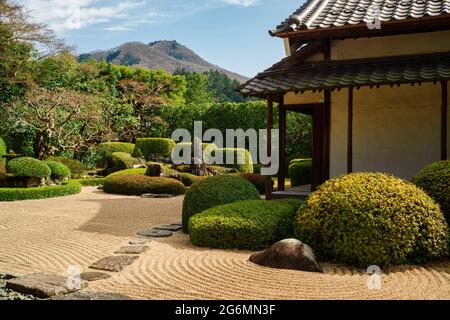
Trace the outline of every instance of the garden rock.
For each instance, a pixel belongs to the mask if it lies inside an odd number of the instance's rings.
[[[138,235],[148,237],[168,237],[172,236],[172,232],[171,231],[155,229],[145,229],[147,230],[142,230],[137,233]]]
[[[116,251],[114,252],[117,254],[140,254],[146,252],[149,248],[149,247],[144,245],[140,245],[138,246],[126,246],[122,247]]]
[[[53,297],[52,300],[132,300],[130,297],[118,294],[100,292],[96,292],[84,290],[80,290],[82,291],[73,292],[63,296]]]
[[[149,241],[151,241],[149,239],[139,238],[131,240],[129,242],[130,245],[143,245],[147,243]]]
[[[85,272],[80,274],[81,279],[87,281],[91,282],[101,280],[107,279],[111,277],[109,274],[101,272]]]
[[[309,246],[296,239],[286,239],[276,243],[270,248],[252,255],[249,260],[256,264],[267,267],[281,269],[289,269],[313,272],[324,272],[317,261],[313,251]]]
[[[119,272],[123,270],[126,266],[131,265],[137,258],[138,260],[138,256],[134,256],[123,255],[119,256],[112,256],[103,258],[91,265],[90,268],[100,270],[110,271],[115,272]]]
[[[149,164],[146,171],[145,175],[147,176],[156,177],[161,177],[164,173],[164,168],[159,164]]]
[[[148,194],[144,194],[140,197],[143,198],[169,198],[176,197],[176,195],[170,194],[154,194],[150,193]]]
[[[177,224],[178,225],[172,224],[168,224],[170,225],[163,225],[155,227],[154,229],[163,230],[171,231],[174,232],[178,231],[182,229],[182,226]]]

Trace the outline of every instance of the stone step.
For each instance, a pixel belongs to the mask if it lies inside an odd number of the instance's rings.
[[[90,266],[89,268],[93,269],[109,271],[114,272],[118,272],[122,271],[125,267],[130,265],[136,260],[140,257],[138,256],[123,255],[119,256],[112,256],[103,258],[99,260]]]
[[[154,229],[161,230],[165,230],[174,232],[178,231],[182,229],[182,226],[177,225],[173,224],[168,224],[170,225],[163,225],[155,227],[154,228]]]
[[[114,252],[114,253],[119,254],[140,254],[146,252],[149,248],[149,246],[141,245],[137,245],[139,246],[126,246],[122,247]]]
[[[83,290],[71,293],[61,296],[53,297],[52,300],[132,300],[130,297],[118,294],[109,293],[101,292],[96,292],[84,290]]]
[[[138,235],[148,237],[168,237],[172,236],[173,233],[171,231],[156,229],[147,229],[136,232]]]

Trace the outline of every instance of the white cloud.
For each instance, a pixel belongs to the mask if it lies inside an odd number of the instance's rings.
[[[254,5],[259,1],[257,0],[222,0],[222,2],[229,4],[242,6],[247,7]]]

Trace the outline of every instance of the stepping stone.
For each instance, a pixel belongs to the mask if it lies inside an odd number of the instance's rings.
[[[87,281],[91,282],[101,280],[107,279],[111,277],[111,275],[105,273],[99,272],[85,272],[81,274],[81,279]]]
[[[48,298],[65,294],[78,290],[73,288],[68,288],[68,278],[61,276],[52,274],[44,273],[34,273],[36,274],[31,274],[6,281],[6,288],[23,294],[30,294],[38,298]],[[82,287],[86,286],[86,282],[82,281],[80,286]]]
[[[114,252],[117,254],[139,254],[143,253],[149,249],[149,246],[139,245],[141,246],[126,246],[122,247],[116,251]]]
[[[126,266],[131,265],[137,258],[138,260],[138,256],[133,256],[123,255],[121,256],[112,256],[103,258],[91,265],[90,268],[95,269],[115,272],[119,272],[123,270]]]
[[[150,239],[137,238],[139,239],[134,239],[129,241],[129,244],[134,245],[143,245],[150,241]]]
[[[156,227],[154,227],[154,229],[163,230],[171,231],[175,232],[181,230],[182,228],[183,227],[178,225],[172,224],[168,225],[163,225]]]
[[[168,237],[172,236],[172,232],[171,231],[155,229],[145,229],[147,230],[142,230],[137,232],[137,234],[141,236],[152,237]]]
[[[180,221],[181,222],[172,223],[169,225],[178,226],[182,227],[182,222]]]
[[[101,292],[96,292],[84,290],[83,290],[75,292],[71,293],[70,293],[63,296],[53,297],[52,300],[132,300],[130,297],[118,294],[109,293]]]
[[[176,195],[170,194],[144,194],[140,197],[143,198],[171,198],[176,197]]]

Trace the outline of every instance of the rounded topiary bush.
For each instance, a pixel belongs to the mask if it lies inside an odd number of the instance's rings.
[[[146,193],[161,194],[167,194],[180,195],[185,193],[185,186],[179,181],[174,179],[157,177],[152,177],[130,174],[132,175],[116,175],[107,177],[103,183],[103,190],[108,193],[128,195],[135,195],[139,196]]]
[[[179,175],[179,179],[184,185],[188,187],[193,185],[195,183],[203,180],[207,178],[202,176],[197,176],[190,173],[180,173]]]
[[[0,136],[0,163],[3,163],[7,160],[2,156],[5,155],[7,152],[7,148],[5,143],[3,139]]]
[[[260,175],[262,174],[250,173],[245,173],[241,175],[241,176],[250,182],[256,187],[260,194],[265,194],[266,185],[266,176]],[[274,183],[272,180],[272,185],[274,185]]]
[[[294,215],[297,209],[288,202],[257,200],[247,200],[214,207],[193,216],[189,221],[189,233],[191,242],[198,246],[218,248],[230,248],[256,250],[267,247],[280,240],[292,237],[293,232],[292,228]]]
[[[51,170],[44,162],[34,158],[28,157],[23,157],[19,158],[16,158],[9,161],[7,165],[7,171],[12,174],[16,177],[39,178],[48,178],[51,174]]]
[[[225,176],[217,176],[208,178],[193,184],[187,192],[183,203],[182,222],[184,232],[188,233],[188,224],[189,218],[195,214],[216,206],[243,200],[259,199],[259,192],[250,182],[239,176]]]
[[[69,168],[63,164],[55,161],[44,161],[45,164],[50,168],[51,172],[51,177],[56,178],[65,178],[70,176],[71,174],[71,172]]]
[[[217,163],[224,167],[236,169],[238,172],[247,173],[253,173],[253,164],[252,157],[249,151],[245,149],[239,148],[217,148],[210,151],[210,153],[205,155],[206,161],[209,164],[213,164],[215,159],[216,160],[221,157],[220,162],[224,164]],[[233,163],[227,163],[228,158],[233,159]]]
[[[113,170],[118,171],[128,169],[132,169],[134,165],[138,164],[139,162],[137,159],[132,157],[130,153],[120,152],[113,152],[111,156],[112,168]]]
[[[121,142],[105,142],[100,144],[99,143],[98,148],[103,157],[108,158],[106,157],[110,157],[113,153],[118,152],[122,152],[131,154],[133,153],[135,148],[135,144],[131,143]]]
[[[320,186],[318,190],[310,195],[306,205],[300,209],[295,222],[296,237],[312,246],[319,255],[341,262],[363,266],[414,263],[445,255],[448,250],[448,228],[442,212],[437,204],[424,192],[411,183],[389,175],[378,173],[356,173],[332,179]]]
[[[60,157],[52,156],[47,158],[47,161],[53,161],[61,163],[68,167],[70,169],[72,178],[80,178],[84,176],[86,172],[86,168],[85,167],[80,161],[63,157]]]
[[[312,159],[294,159],[289,166],[289,175],[291,180],[291,184],[293,187],[298,186],[306,185],[312,183]]]
[[[450,224],[450,160],[447,160],[434,163],[426,167],[421,171],[413,178],[413,182],[422,189],[437,202],[440,206],[446,217],[448,224]]]
[[[140,138],[142,139],[137,139],[135,147],[133,154],[134,157],[143,157],[147,160],[154,160],[155,156],[163,158],[170,158],[171,156],[172,150],[176,144],[172,139],[162,138]]]

